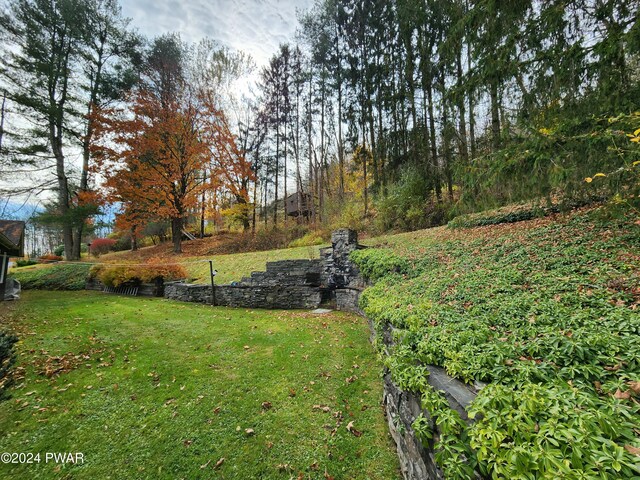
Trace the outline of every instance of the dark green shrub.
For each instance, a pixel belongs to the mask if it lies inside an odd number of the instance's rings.
[[[119,252],[117,251],[122,251],[131,250],[132,245],[131,242],[131,236],[128,234],[124,234],[117,238],[116,242],[113,246],[113,250]]]
[[[16,267],[21,267],[34,265],[39,263],[35,260],[29,259],[20,259],[16,261]]]
[[[6,391],[12,381],[10,370],[15,362],[16,356],[13,348],[18,339],[15,335],[5,332],[0,332],[0,401],[6,397]]]
[[[447,220],[448,215],[446,204],[436,202],[433,192],[433,187],[429,178],[419,167],[410,166],[403,169],[398,181],[390,186],[388,194],[380,198],[376,205],[377,213],[375,220],[375,227],[378,232],[385,232],[391,230],[409,231],[443,225]]]
[[[462,215],[455,218],[448,223],[448,227],[453,228],[467,228],[500,224],[505,223],[512,223],[529,220],[546,216],[550,211],[536,206],[532,207],[528,206],[516,206],[514,207],[506,207],[492,211],[466,215]]]

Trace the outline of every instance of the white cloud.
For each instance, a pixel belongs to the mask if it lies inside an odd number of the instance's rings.
[[[251,54],[259,66],[265,65],[281,43],[292,41],[298,24],[297,17],[297,10],[307,11],[312,5],[314,0],[189,0],[185,1],[173,0],[122,0],[123,16],[130,17],[132,26],[146,36],[153,37],[168,32],[179,32],[185,41],[196,42],[208,36],[226,46]]]

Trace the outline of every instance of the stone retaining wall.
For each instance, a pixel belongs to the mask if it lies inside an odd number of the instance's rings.
[[[315,309],[321,304],[321,292],[319,287],[294,285],[285,286],[269,285],[261,286],[239,285],[216,285],[214,289],[215,293],[215,305],[222,306],[253,308],[292,309]],[[179,283],[165,285],[165,298],[180,301],[213,304],[213,299],[211,286]]]
[[[384,375],[384,392],[383,397],[385,410],[391,435],[395,442],[403,476],[405,480],[439,480],[445,478],[435,461],[435,452],[433,439],[425,447],[414,433],[412,427],[413,422],[422,413],[426,419],[430,418],[429,412],[421,408],[420,396],[401,390],[393,381],[390,374],[387,370]],[[474,399],[477,394],[475,389],[449,376],[444,369],[434,366],[427,366],[429,372],[428,383],[443,394],[448,402],[450,407],[458,412],[464,420],[468,420],[466,408]],[[374,336],[378,336],[384,345],[387,352],[393,345],[393,327],[386,325],[376,332],[370,321],[370,327]],[[433,431],[437,433],[437,427],[432,424]]]

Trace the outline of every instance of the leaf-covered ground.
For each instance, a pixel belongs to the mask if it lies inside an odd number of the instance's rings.
[[[0,479],[104,479],[215,478],[238,479],[398,479],[397,461],[380,404],[381,396],[380,366],[368,341],[368,329],[363,319],[345,314],[314,315],[309,313],[216,308],[152,299],[126,298],[93,293],[25,292],[18,303],[0,305],[0,323],[17,331],[19,338],[15,385],[10,391],[11,398],[0,405],[0,452],[83,452],[85,464],[61,466],[51,463],[24,465],[0,464]]]
[[[398,344],[387,363],[399,384],[423,393],[423,404],[430,409],[437,428],[422,419],[415,427],[426,439],[435,434],[439,442],[438,458],[449,478],[468,478],[474,468],[493,478],[523,479],[544,478],[634,478],[640,474],[640,227],[636,215],[608,220],[599,210],[512,224],[468,229],[441,228],[381,238],[369,243],[386,249],[358,252],[358,261],[372,276],[381,278],[363,296],[365,311],[378,325],[393,324]],[[425,370],[416,363],[441,365],[453,376],[469,383],[486,382],[471,410],[477,421],[468,428],[424,382]]]

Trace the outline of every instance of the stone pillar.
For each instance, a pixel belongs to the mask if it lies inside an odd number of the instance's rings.
[[[349,256],[352,252],[358,248],[358,238],[356,231],[348,229],[342,229],[332,232],[332,257],[331,274],[329,278],[329,287],[337,289],[356,287],[352,282],[357,281],[359,274],[356,266],[350,261]]]

